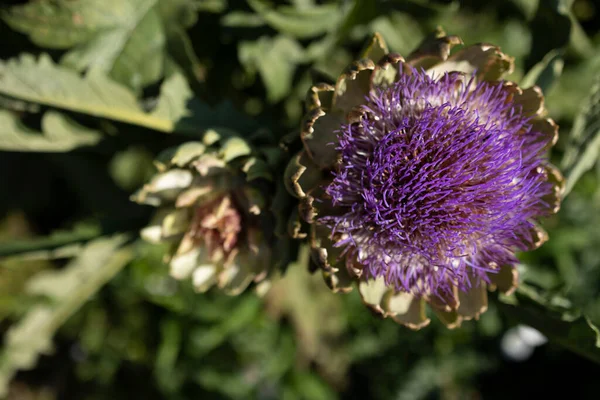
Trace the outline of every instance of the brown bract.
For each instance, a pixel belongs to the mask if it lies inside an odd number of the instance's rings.
[[[348,66],[338,78],[335,85],[317,84],[310,89],[307,96],[307,112],[302,122],[301,133],[303,149],[293,156],[285,171],[286,187],[299,201],[299,207],[289,224],[291,235],[296,238],[309,237],[313,267],[320,269],[326,282],[333,292],[349,292],[356,283],[365,304],[378,313],[412,329],[420,329],[429,323],[424,304],[428,303],[440,320],[450,328],[458,327],[463,320],[476,319],[487,309],[487,290],[497,290],[510,294],[518,284],[518,273],[514,265],[490,265],[498,272],[489,274],[491,284],[480,283],[467,292],[456,291],[443,301],[434,295],[418,298],[409,293],[397,292],[384,284],[383,279],[371,280],[360,279],[362,267],[357,260],[342,254],[335,244],[341,237],[332,237],[329,230],[315,222],[318,217],[336,212],[322,189],[331,179],[331,172],[337,168],[339,157],[337,150],[337,132],[343,124],[357,123],[368,111],[361,107],[370,91],[388,86],[397,80],[400,71],[411,74],[411,67],[422,68],[435,77],[448,73],[464,75],[465,79],[474,76],[477,81],[498,81],[512,72],[514,65],[513,58],[501,52],[498,47],[483,43],[463,47],[453,52],[455,47],[463,43],[457,36],[448,36],[440,28],[405,58],[389,51],[382,37],[376,33],[359,59]],[[558,139],[558,126],[546,116],[542,91],[537,87],[523,89],[513,82],[503,81],[504,89],[510,93],[509,100],[522,107],[523,114],[531,117],[531,123],[535,131],[544,133],[550,148]],[[544,198],[551,213],[559,211],[561,192],[564,188],[562,175],[555,167],[549,166],[536,172],[545,175],[554,185],[553,193]],[[536,248],[547,240],[547,234],[537,226],[531,233]],[[309,223],[310,231],[305,233],[302,221]]]

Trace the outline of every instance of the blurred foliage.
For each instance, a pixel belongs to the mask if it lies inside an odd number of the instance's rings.
[[[568,381],[569,393],[576,398],[596,398],[600,357],[600,119],[600,6],[592,0],[437,0],[293,0],[285,1],[247,0],[11,0],[0,7],[0,233],[0,394],[10,399],[327,399],[338,398],[407,399],[520,398],[549,395],[566,386],[565,371],[577,370],[577,380]],[[162,259],[163,249],[136,241],[137,233],[149,220],[151,209],[129,202],[129,197],[153,172],[152,160],[162,149],[199,137],[208,128],[233,129],[245,135],[264,134],[274,143],[299,126],[306,91],[314,79],[327,80],[339,73],[374,31],[382,33],[392,50],[405,55],[438,25],[469,43],[490,41],[517,59],[512,79],[543,87],[550,116],[561,125],[561,137],[552,156],[568,178],[568,191],[560,213],[544,223],[552,239],[537,251],[522,255],[522,286],[513,296],[499,296],[480,319],[452,332],[437,324],[415,333],[371,315],[355,294],[331,295],[320,278],[306,273],[306,251],[262,298],[252,291],[235,298],[212,292],[198,296],[188,283],[172,280]],[[518,364],[501,351],[503,334],[518,323],[532,326],[547,336],[550,343],[536,348],[531,358]]]

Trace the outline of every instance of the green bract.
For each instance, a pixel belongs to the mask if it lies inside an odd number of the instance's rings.
[[[153,243],[171,243],[171,251],[166,257],[172,277],[180,280],[191,278],[196,291],[203,292],[216,285],[230,295],[238,295],[253,282],[264,282],[270,272],[284,262],[286,258],[273,253],[280,251],[289,253],[286,240],[278,238],[275,233],[275,217],[271,211],[274,180],[270,165],[262,154],[253,150],[245,140],[235,134],[208,130],[201,141],[189,142],[163,152],[155,162],[159,172],[132,197],[135,202],[160,207],[150,224],[140,232],[143,239]]]

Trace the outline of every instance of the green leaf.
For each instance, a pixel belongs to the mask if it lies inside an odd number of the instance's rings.
[[[99,2],[92,0],[71,1],[63,0],[48,1],[42,0],[14,6],[2,13],[2,19],[13,29],[28,35],[32,41],[39,46],[56,49],[66,49],[90,40],[98,31],[111,29],[115,23],[115,11],[123,1],[119,0],[108,0]]]
[[[540,62],[533,66],[523,78],[519,85],[526,88],[536,85],[540,87],[545,94],[552,86],[555,81],[559,78],[562,73],[564,62],[561,51],[553,50],[546,55]]]
[[[395,397],[396,400],[423,399],[435,397],[436,390],[440,390],[451,385],[455,385],[463,379],[476,373],[480,373],[492,369],[493,365],[487,357],[474,351],[466,351],[445,356],[434,356],[430,355],[421,358],[416,364],[411,367],[406,379],[402,383]],[[457,398],[463,398],[469,396],[461,396],[457,394]],[[460,364],[460,368],[456,367]]]
[[[338,41],[343,40],[344,37],[349,34],[354,27],[369,23],[372,20],[376,18],[379,13],[378,3],[370,0],[356,0],[351,3],[351,7],[346,14],[335,35]]]
[[[535,62],[543,57],[543,55],[554,49],[564,48],[568,45],[570,49],[582,56],[587,57],[591,56],[595,54],[593,46],[571,9],[573,4],[573,0],[549,0],[547,1],[540,1],[535,16],[531,22],[532,42],[529,62]]]
[[[246,141],[238,137],[232,137],[224,141],[219,152],[220,157],[227,162],[229,162],[234,159],[240,157],[248,155],[251,153],[251,148]]]
[[[52,338],[57,330],[92,296],[133,258],[134,253],[131,247],[122,247],[127,239],[123,234],[109,238],[102,238],[89,243],[78,257],[69,263],[66,268],[53,272],[43,271],[33,277],[28,284],[28,291],[33,294],[42,294],[48,296],[52,302],[35,305],[18,323],[9,328],[6,334],[2,351],[0,355],[0,396],[6,396],[8,383],[16,372],[21,369],[31,369],[35,364],[40,354],[48,354],[52,349]]]
[[[89,68],[98,69],[106,73],[119,82],[137,90],[158,80],[162,76],[165,53],[165,34],[160,17],[155,7],[157,0],[111,0],[99,2],[95,0],[65,1],[54,1],[44,0],[13,7],[3,18],[15,29],[28,34],[35,43],[41,46],[53,48],[66,48],[78,45],[63,57],[62,63],[79,71]]]
[[[202,12],[221,13],[227,9],[227,0],[195,0],[193,1],[196,10]]]
[[[524,15],[527,19],[531,19],[534,16],[539,3],[539,0],[511,0],[512,3],[519,8]]]
[[[173,121],[163,116],[166,111],[160,111],[159,115],[144,113],[138,105],[134,95],[126,88],[115,82],[97,70],[90,71],[85,77],[81,77],[75,72],[69,69],[55,65],[47,55],[42,55],[37,61],[32,55],[22,55],[18,60],[13,59],[0,64],[0,92],[6,95],[33,102],[83,113],[130,123],[168,132],[173,129]]]
[[[197,21],[196,9],[199,8],[194,4],[193,0],[158,0],[158,10],[164,23],[166,31],[169,31],[173,29],[192,27]]]
[[[201,93],[206,90],[202,85],[205,79],[206,67],[200,61],[194,51],[193,45],[191,40],[187,33],[182,27],[169,30],[167,38],[168,50],[167,66],[165,68],[165,75],[170,76],[173,74],[169,71],[168,62],[172,60],[175,64],[187,78],[192,89],[197,93]]]
[[[222,25],[228,27],[239,27],[252,28],[264,26],[265,22],[263,18],[259,15],[253,13],[240,11],[232,11],[223,17],[221,21]]]
[[[108,74],[115,80],[133,89],[138,90],[158,80],[162,76],[165,54],[164,50],[166,40],[164,31],[158,14],[154,8],[150,8],[156,0],[145,0],[138,6],[132,4],[131,12],[135,10],[135,14],[129,16],[130,20],[126,26],[103,33],[97,36],[89,42],[72,50],[63,57],[61,63],[80,71],[90,68],[97,68]]]
[[[553,49],[557,49],[565,47],[569,42],[571,35],[572,23],[569,17],[572,0],[554,0],[550,1],[540,1],[535,15],[530,23],[530,27],[532,34],[532,41],[529,62],[536,62]]]
[[[425,36],[417,21],[408,14],[397,12],[393,12],[388,15],[378,17],[370,23],[372,33],[379,32],[385,38],[386,42],[390,49],[401,54],[410,54],[411,51],[417,48]]]
[[[22,124],[17,115],[7,110],[0,109],[0,149],[11,151],[56,152],[69,151],[82,146],[90,146],[99,142],[102,137],[101,133],[80,125],[64,115],[54,111],[49,111],[44,114],[42,121],[42,128],[43,132],[36,131]]]
[[[568,300],[559,298],[555,296],[543,296],[530,287],[522,284],[511,298],[501,298],[500,309],[520,322],[533,327],[555,342],[582,356],[594,361],[600,363],[600,337],[598,328],[585,316],[564,306],[569,304]]]
[[[261,309],[261,303],[259,299],[255,297],[248,297],[234,308],[229,310],[225,320],[217,324],[211,325],[208,329],[198,327],[187,332],[190,342],[190,347],[187,352],[195,357],[202,357],[223,343],[230,336],[239,331],[244,329],[257,315]]]
[[[248,182],[252,181],[256,179],[264,179],[272,181],[273,177],[272,172],[267,163],[261,159],[254,157],[250,157],[243,167],[243,170],[246,174],[246,179]]]
[[[109,273],[108,269],[104,270],[105,266],[113,259],[115,252],[126,242],[127,238],[125,235],[118,235],[109,239],[105,238],[100,238],[90,242],[85,246],[77,257],[65,268],[58,270],[46,270],[42,271],[37,274],[27,282],[26,288],[27,294],[46,297],[53,303],[62,303],[73,297],[71,291],[79,288],[82,283],[89,284],[88,279],[93,277],[97,280],[101,280],[101,284],[108,280],[115,271]],[[132,251],[128,248],[127,253],[128,257],[132,257]]]
[[[162,85],[158,103],[154,111],[147,113],[142,110],[132,92],[95,69],[90,71],[83,77],[71,70],[54,64],[49,56],[42,54],[37,61],[33,56],[25,54],[19,58],[0,63],[0,93],[19,99],[132,124],[165,132],[179,131],[189,133],[195,133],[212,126],[226,126],[243,129],[254,124],[246,118],[230,118],[235,111],[226,103],[220,105],[218,109],[213,109],[195,99],[184,77],[176,73],[169,77]]]
[[[597,76],[587,99],[580,109],[582,109],[576,118],[569,136],[569,142],[562,161],[562,168],[565,173],[566,179],[566,188],[563,196],[566,196],[572,189],[582,175],[593,167],[598,160],[600,152],[600,75]]]
[[[183,374],[177,370],[177,358],[181,350],[183,333],[180,325],[176,319],[167,319],[162,322],[160,327],[161,335],[161,343],[157,350],[157,354],[154,368],[154,372],[158,383],[165,390],[171,393],[177,392],[185,380]]]
[[[314,37],[331,31],[337,27],[341,21],[348,8],[335,4],[326,4],[319,6],[313,6],[309,8],[298,8],[290,6],[281,6],[276,9],[270,6],[268,2],[263,0],[248,0],[249,6],[269,25],[273,28],[282,33],[297,37],[302,39]]]
[[[258,71],[266,87],[268,100],[273,103],[282,100],[291,90],[293,75],[297,64],[303,62],[304,51],[298,42],[286,36],[278,36],[274,38],[262,37],[254,42],[241,42],[239,46],[239,55],[240,61],[248,71],[252,73]]]
[[[345,350],[341,348],[339,339],[343,333],[347,323],[347,316],[341,312],[342,300],[339,296],[331,296],[331,291],[328,286],[324,284],[322,274],[311,274],[307,267],[310,257],[310,249],[305,244],[299,252],[297,261],[288,268],[285,275],[281,279],[274,281],[270,291],[266,294],[265,299],[268,308],[278,310],[278,315],[287,317],[293,325],[296,334],[297,356],[314,363],[330,377],[334,376],[347,368],[348,359],[344,356]],[[314,398],[312,395],[306,398]]]
[[[293,382],[295,390],[300,396],[300,398],[319,400],[328,400],[336,397],[334,390],[315,374],[303,371],[294,371],[293,378]]]
[[[17,240],[13,240],[0,243],[0,257],[17,256],[22,257],[27,256],[28,259],[42,259],[58,257],[64,257],[65,253],[70,254],[79,249],[82,244],[100,236],[100,230],[95,227],[85,226],[80,226],[71,231],[57,231],[50,235],[45,237]]]

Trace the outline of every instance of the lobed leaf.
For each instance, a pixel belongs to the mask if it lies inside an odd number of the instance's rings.
[[[82,146],[90,146],[99,142],[102,137],[101,133],[78,124],[63,114],[53,111],[49,111],[44,114],[42,121],[42,132],[36,131],[22,124],[16,114],[7,110],[0,109],[0,150],[17,151],[59,152],[69,151]]]
[[[99,69],[117,81],[135,90],[139,89],[158,80],[162,75],[165,56],[165,32],[158,12],[156,8],[157,0],[117,0],[99,1],[91,0],[69,1],[54,1],[44,0],[13,7],[2,16],[13,29],[28,34],[33,42],[41,46],[51,48],[68,48],[76,46],[62,58],[62,63],[79,71],[91,68]]]
[[[181,74],[174,73],[163,83],[156,108],[150,113],[143,111],[132,92],[96,69],[90,71],[83,77],[74,71],[55,64],[48,55],[42,54],[37,60],[31,55],[25,54],[17,59],[12,59],[5,62],[0,61],[0,94],[31,102],[136,125],[164,132],[174,132],[195,133],[212,126],[224,125],[234,128],[246,129],[253,124],[244,118],[230,118],[234,111],[228,103],[223,103],[218,108],[213,109],[195,99],[187,82]]]

